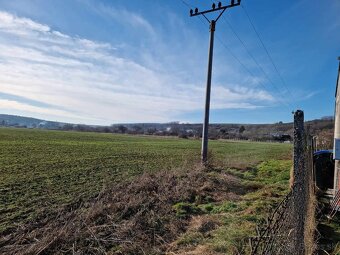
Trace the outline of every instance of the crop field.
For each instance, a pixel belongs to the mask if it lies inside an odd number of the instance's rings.
[[[0,234],[8,234],[20,225],[34,220],[42,214],[46,214],[62,206],[73,202],[80,198],[84,200],[96,197],[104,188],[117,185],[122,181],[132,180],[143,173],[167,172],[172,169],[179,171],[188,165],[199,164],[200,144],[199,140],[147,136],[136,136],[109,134],[18,129],[0,128]],[[238,176],[246,175],[245,169],[250,169],[263,162],[272,162],[273,168],[263,167],[258,171],[264,176],[270,176],[269,180],[280,178],[270,172],[283,162],[285,173],[285,182],[289,176],[290,160],[292,148],[290,144],[211,141],[209,144],[214,161],[225,171]],[[268,168],[268,174],[260,170]]]

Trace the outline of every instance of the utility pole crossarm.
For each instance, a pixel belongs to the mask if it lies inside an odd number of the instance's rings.
[[[192,17],[200,15],[204,15],[204,14],[221,10],[224,11],[229,8],[236,7],[234,6],[239,6],[241,2],[241,0],[239,0],[235,3],[233,0],[230,5],[222,6],[220,1],[219,3],[217,9],[214,3],[212,9],[199,12],[198,7],[197,9],[196,7],[194,12],[191,8],[190,12],[190,16]]]

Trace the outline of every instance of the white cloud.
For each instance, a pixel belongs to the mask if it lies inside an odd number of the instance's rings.
[[[60,32],[51,30],[48,26],[38,23],[26,18],[21,18],[5,12],[0,12],[0,58],[0,92],[6,93],[49,104],[56,107],[46,108],[12,100],[0,100],[0,110],[5,111],[11,108],[19,111],[32,113],[31,116],[50,115],[52,119],[81,121],[93,124],[109,124],[113,122],[131,122],[166,121],[177,119],[177,115],[203,109],[204,86],[200,84],[189,84],[180,76],[176,77],[175,73],[160,72],[144,66],[133,59],[117,55],[117,50],[110,44],[97,42],[64,34]],[[273,98],[265,91],[257,89],[249,89],[232,83],[233,90],[221,84],[213,87],[212,109],[241,108],[251,109],[273,102]],[[135,26],[140,26],[153,33],[153,27],[139,15],[132,15],[132,21]]]
[[[144,18],[140,15],[136,13],[128,11],[128,10],[120,8],[113,8],[109,6],[108,6],[101,3],[95,5],[91,5],[91,8],[99,14],[110,18],[115,20],[115,21],[125,25],[127,25],[135,29],[141,29],[149,33],[152,37],[156,37],[156,33],[152,25]]]
[[[47,32],[51,29],[48,26],[37,23],[29,19],[25,18],[18,18],[8,13],[4,12],[0,12],[0,29],[9,31],[13,33],[25,34],[25,32],[33,31],[42,32]]]
[[[73,113],[73,114],[67,111],[56,109],[52,109],[44,107],[40,107],[14,101],[15,100],[0,99],[0,109],[6,110],[9,112],[22,112],[26,114],[37,114],[40,116],[49,116],[50,119],[53,120],[65,121],[70,120],[76,120],[79,122],[98,121],[102,121],[99,119],[91,118],[78,116],[78,115]]]

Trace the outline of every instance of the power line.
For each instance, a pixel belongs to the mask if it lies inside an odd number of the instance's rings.
[[[269,82],[270,82],[275,89],[280,93],[280,90],[278,88],[269,76],[262,66],[257,60],[247,47],[243,40],[241,39],[235,31],[227,20],[226,18],[225,20],[227,24],[228,24],[230,28],[241,43],[245,49],[248,54],[261,71]]]
[[[236,38],[240,41],[242,45],[245,49],[247,53],[258,67],[265,76],[266,78],[279,95],[281,95],[281,91],[280,90],[274,83],[257,60],[247,47],[243,40],[241,39],[237,33],[233,28],[230,22],[223,16],[222,18],[229,27],[234,34]],[[240,60],[232,51],[228,45],[222,42],[222,41],[219,37],[218,39],[220,42],[229,52],[243,67],[253,78],[257,78],[256,77]],[[286,106],[289,111],[289,107],[293,107],[289,104],[282,100],[280,100],[282,104]],[[265,88],[264,85],[260,83],[260,84],[266,91],[269,88]],[[212,0],[210,1],[214,3],[214,1]]]
[[[287,84],[286,83],[278,69],[276,64],[275,63],[268,50],[264,43],[251,18],[250,17],[250,16],[246,10],[243,6],[241,6],[245,13],[253,29],[259,40],[267,55],[270,61],[274,67],[274,68],[287,91],[295,102],[295,98],[288,88]]]
[[[251,77],[255,79],[257,78],[255,74],[248,68],[246,66],[232,51],[230,47],[225,43],[223,41],[217,34],[216,36],[217,39],[220,43],[239,64],[249,73]],[[273,85],[273,87],[279,95],[281,94],[280,90],[275,86],[263,69],[256,60],[246,47],[242,40],[239,37],[233,29],[232,30],[239,39],[243,45],[246,49],[249,55],[252,56],[253,60],[258,66],[266,76],[268,81]],[[286,107],[288,111],[289,111],[293,110],[288,107],[292,107],[284,101],[280,99],[276,99],[279,103]],[[193,7],[184,0],[180,0],[186,7],[193,8]],[[259,85],[265,90],[271,90],[265,86],[264,83],[260,82],[259,81]],[[204,19],[199,16],[201,22],[205,24],[205,23]]]
[[[216,36],[216,37],[223,47],[227,49],[230,55],[234,57],[234,58],[249,74],[255,79],[257,78],[255,74],[248,68],[247,68],[245,64],[243,64],[241,60],[233,53],[231,49],[227,44],[222,41],[220,37]],[[288,111],[290,111],[292,110],[288,107],[292,107],[284,101],[280,99],[276,99],[279,103],[286,107]],[[265,86],[264,83],[260,82],[258,84],[265,90],[271,90]],[[276,86],[274,88],[277,92],[278,94],[282,94],[281,93]]]
[[[183,0],[180,0],[183,4],[190,8],[192,8],[194,7],[188,4],[188,3]]]
[[[254,56],[250,51],[244,42],[233,28],[231,24],[228,20],[228,19],[223,16],[222,18],[223,18],[225,22],[228,26],[235,36],[240,42],[246,51],[247,53],[254,62],[265,76],[266,78],[271,84],[280,95],[281,93],[279,89],[272,80],[269,76],[264,70],[264,69],[260,63],[258,62]],[[292,100],[294,100],[294,98],[291,94],[289,90],[287,89],[290,95]],[[285,103],[286,106],[291,105],[286,103]],[[214,1],[212,0],[210,1],[214,3]]]

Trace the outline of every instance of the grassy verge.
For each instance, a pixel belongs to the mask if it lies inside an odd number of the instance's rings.
[[[288,191],[289,183],[289,176],[291,165],[291,160],[270,160],[262,163],[252,169],[244,170],[227,169],[217,174],[230,174],[239,179],[242,186],[243,193],[238,196],[234,196],[234,199],[204,203],[195,202],[191,204],[181,202],[181,203],[174,205],[178,215],[182,216],[187,214],[192,215],[191,222],[188,229],[174,244],[174,252],[178,254],[249,254],[249,237],[255,235],[255,229],[256,225],[264,221],[268,214],[277,204]],[[231,193],[236,189],[230,189]]]

